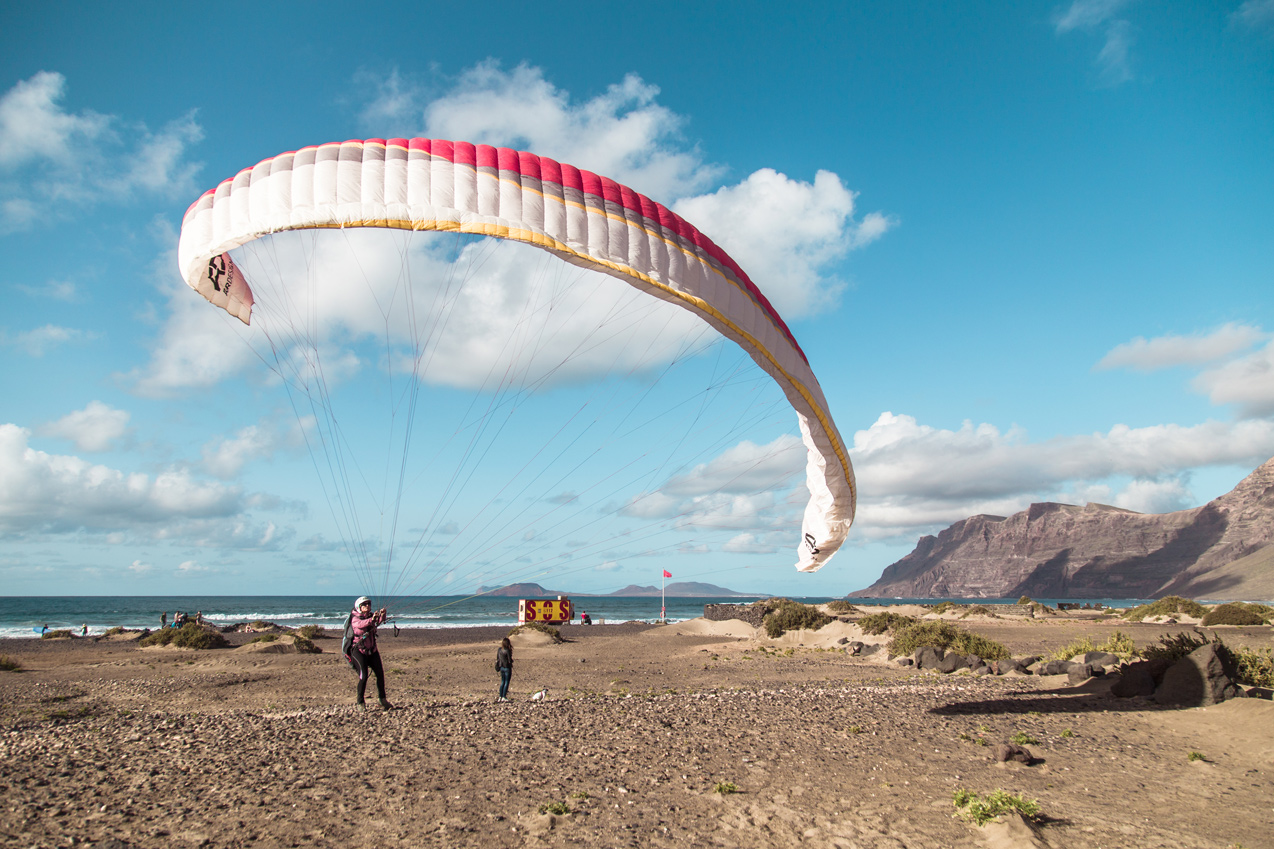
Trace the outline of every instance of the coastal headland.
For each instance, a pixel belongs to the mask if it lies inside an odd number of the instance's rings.
[[[261,643],[253,633],[227,633],[231,646],[210,651],[139,647],[134,634],[100,639],[6,639],[0,650],[21,669],[0,673],[0,845],[45,847],[304,846],[979,847],[1256,847],[1268,842],[1274,765],[1274,701],[1244,697],[1205,707],[1173,708],[1145,698],[1114,698],[1102,678],[1071,686],[1066,675],[945,675],[902,667],[883,650],[862,658],[846,651],[850,642],[880,643],[849,621],[772,638],[744,622],[696,620],[659,626],[642,623],[561,627],[562,643],[534,631],[517,634],[511,703],[496,704],[495,648],[507,627],[405,630],[381,635],[392,711],[353,709],[354,678],[333,636],[313,640],[322,653],[297,653],[286,638]],[[1022,655],[1047,655],[1087,637],[1099,645],[1118,631],[1143,646],[1195,628],[1186,623],[1131,623],[1086,610],[1048,616],[969,616],[959,624]],[[1034,825],[1013,817],[980,828],[954,816],[953,794],[962,789],[986,796],[997,789],[1039,802],[1042,814]],[[1270,626],[1202,629],[1231,643],[1261,650],[1272,646]],[[1028,762],[997,762],[995,749],[1016,742],[1029,752]]]

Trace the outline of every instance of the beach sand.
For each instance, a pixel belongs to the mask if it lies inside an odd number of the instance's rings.
[[[1206,708],[1168,709],[1142,699],[1112,699],[1097,680],[1073,689],[1061,678],[948,675],[909,671],[883,657],[848,657],[838,639],[862,639],[855,625],[840,623],[771,640],[743,623],[695,620],[664,626],[633,624],[562,627],[565,643],[518,635],[511,703],[496,704],[495,648],[506,627],[384,632],[380,642],[394,711],[353,710],[354,679],[333,638],[316,640],[322,654],[297,654],[233,633],[234,648],[206,651],[140,647],[130,640],[8,640],[0,648],[24,670],[0,673],[0,844],[21,847],[327,846],[978,847],[1269,847],[1274,810],[1274,702],[1245,698]],[[969,619],[960,624],[1010,647],[1015,656],[1050,652],[1087,634],[1100,643],[1118,628],[1144,645],[1181,627],[1097,620],[1081,614],[1044,619]],[[1040,801],[1046,825],[1033,831],[1018,820],[979,828],[953,817],[952,794],[962,787],[982,794],[1001,789]],[[996,764],[991,752],[1017,734],[1027,734],[1034,764]],[[1221,629],[1228,642],[1271,646],[1270,628]],[[544,686],[549,698],[533,702],[528,695]],[[556,803],[571,813],[540,813]]]

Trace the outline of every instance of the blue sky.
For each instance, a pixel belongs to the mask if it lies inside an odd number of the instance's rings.
[[[1152,513],[1197,506],[1227,491],[1274,451],[1274,0],[1189,4],[1079,0],[1072,3],[806,4],[799,12],[761,4],[553,5],[426,5],[355,11],[346,4],[223,4],[207,9],[8,5],[0,14],[0,285],[6,308],[0,319],[0,580],[6,594],[350,593],[407,583],[439,593],[513,577],[586,592],[657,583],[663,567],[680,579],[792,595],[839,595],[865,586],[924,535],[974,513],[1008,514],[1037,501],[1100,502]],[[730,252],[779,308],[811,360],[856,467],[861,503],[849,545],[814,576],[792,570],[802,489],[792,475],[794,419],[770,407],[747,432],[724,426],[674,465],[655,468],[644,481],[645,508],[624,515],[665,522],[645,544],[632,523],[585,546],[548,532],[547,519],[502,525],[500,563],[435,544],[424,561],[358,568],[346,547],[384,548],[384,534],[340,533],[303,435],[313,432],[234,327],[181,283],[174,255],[183,212],[199,194],[243,168],[286,150],[340,139],[419,135],[524,148],[613,177],[674,208]],[[764,455],[774,483],[735,493],[714,477],[725,458]],[[409,499],[396,545],[464,524]],[[500,438],[510,464],[548,445],[535,414]],[[374,384],[375,356],[350,346],[351,386]],[[502,481],[477,475],[467,499],[497,504]],[[464,414],[449,392],[429,385],[429,412]],[[702,379],[703,356],[671,383]],[[522,265],[517,253],[491,262],[492,273]]]

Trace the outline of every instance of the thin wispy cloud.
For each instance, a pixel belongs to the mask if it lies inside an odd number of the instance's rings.
[[[1055,31],[1062,36],[1079,30],[1102,38],[1102,46],[1095,60],[1099,82],[1105,86],[1116,86],[1133,79],[1130,55],[1133,40],[1130,21],[1118,15],[1129,4],[1129,0],[1075,0],[1070,6],[1054,16]]]
[[[1256,32],[1262,32],[1268,35],[1274,35],[1274,0],[1246,0],[1230,16],[1231,22],[1245,29]]]
[[[46,222],[75,216],[83,207],[106,203],[123,203],[142,193],[169,198],[191,194],[194,188],[194,177],[200,166],[187,159],[188,148],[204,135],[192,111],[154,132],[143,124],[89,110],[70,112],[62,105],[68,81],[59,73],[42,71],[18,83],[0,97],[0,233],[26,230]]]
[[[1229,323],[1213,331],[1188,335],[1167,335],[1150,339],[1139,337],[1117,346],[1104,356],[1094,367],[1099,370],[1123,368],[1146,372],[1181,366],[1198,366],[1216,362],[1248,349],[1271,337],[1258,327],[1236,323]]]

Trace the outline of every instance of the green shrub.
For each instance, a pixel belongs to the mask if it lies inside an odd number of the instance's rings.
[[[272,629],[278,627],[273,623],[262,620],[257,620],[249,623],[249,627],[255,631],[259,631]]]
[[[953,802],[957,810],[955,816],[972,822],[981,827],[999,815],[1016,810],[1027,818],[1034,819],[1038,817],[1041,809],[1038,801],[1026,799],[1019,795],[1010,794],[1002,790],[996,790],[984,799],[976,793],[962,789],[954,791]]]
[[[1015,604],[1022,605],[1030,605],[1036,603],[1029,596],[1023,595],[1018,600]]]
[[[303,626],[296,631],[298,636],[307,640],[311,640],[318,638],[326,637],[325,629],[321,626],[311,624]]]
[[[113,626],[104,632],[102,636],[112,636],[124,633],[125,629],[121,626]]]
[[[553,627],[539,622],[530,622],[513,628],[507,635],[511,637],[525,630],[536,631],[547,634],[557,643],[563,642],[559,629]]]
[[[836,614],[847,614],[856,613],[860,610],[856,606],[844,599],[839,599],[828,603],[826,606],[829,612]]]
[[[219,631],[206,629],[192,622],[179,629],[169,628],[153,632],[139,641],[139,645],[145,647],[170,645],[181,648],[202,649],[213,649],[227,646],[228,642]]]
[[[732,782],[718,782],[715,786],[713,792],[724,795],[733,794],[738,792],[738,788],[736,784]]]
[[[1010,737],[1010,742],[1020,746],[1038,744],[1039,741],[1025,732],[1017,732]]]
[[[1125,661],[1130,660],[1139,654],[1132,638],[1120,631],[1115,631],[1105,642],[1099,645],[1094,643],[1089,636],[1072,642],[1054,652],[1051,657],[1058,660],[1069,660],[1077,655],[1094,651],[1104,651],[1116,655]]]
[[[957,606],[952,601],[944,601],[932,608],[931,612],[937,615],[941,615],[950,611]]]
[[[279,639],[278,635],[271,633],[267,634],[262,634],[250,639],[249,644],[260,643],[268,643],[277,641]]]
[[[0,671],[21,671],[22,667],[19,661],[6,655],[0,655]]]
[[[1123,618],[1133,621],[1141,621],[1150,616],[1171,616],[1181,614],[1193,617],[1202,617],[1208,612],[1206,608],[1194,601],[1176,596],[1167,596],[1146,605],[1142,605],[1127,611],[1123,614]]]
[[[1274,688],[1274,654],[1270,648],[1256,650],[1245,648],[1230,651],[1237,670],[1236,676],[1241,683],[1259,687]]]
[[[891,655],[909,655],[921,647],[932,647],[967,655],[975,655],[986,660],[1004,659],[1010,657],[1008,649],[1002,644],[969,632],[951,623],[942,621],[913,622],[894,627],[888,649]]]
[[[903,625],[909,625],[917,622],[916,618],[890,612],[881,612],[862,617],[857,623],[865,635],[879,635]]]
[[[786,631],[802,629],[817,630],[833,620],[816,607],[781,598],[771,611],[766,614],[763,620],[768,637],[775,638],[782,636]]]
[[[1203,616],[1201,624],[1205,626],[1226,625],[1260,625],[1265,623],[1266,619],[1258,610],[1252,609],[1240,603],[1225,603],[1216,607]]]
[[[67,629],[59,629],[46,631],[41,634],[41,639],[69,638],[73,636],[72,630]]]
[[[294,645],[297,652],[302,653],[321,653],[321,650],[309,639],[303,636],[294,635]]]

